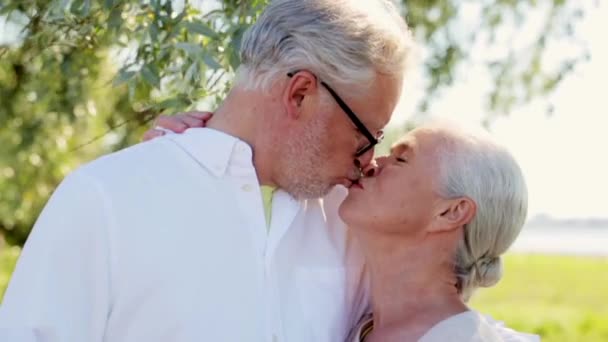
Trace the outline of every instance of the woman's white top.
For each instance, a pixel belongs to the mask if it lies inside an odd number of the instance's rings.
[[[491,318],[476,311],[471,310],[450,317],[436,324],[419,339],[419,342],[442,342],[446,341],[457,342],[535,342],[540,341],[540,337],[536,335],[519,332],[505,326],[503,322],[496,321]],[[366,337],[371,331],[373,327],[373,318],[369,315],[363,318],[347,341],[358,342],[364,342]]]

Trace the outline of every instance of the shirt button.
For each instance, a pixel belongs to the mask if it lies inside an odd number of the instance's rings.
[[[272,341],[274,342],[278,342],[278,338],[276,334],[273,334]]]
[[[242,190],[246,192],[251,192],[253,188],[252,185],[248,184],[246,184],[242,186]]]

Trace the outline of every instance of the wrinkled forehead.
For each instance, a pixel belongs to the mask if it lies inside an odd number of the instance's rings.
[[[390,153],[394,155],[397,155],[407,151],[413,151],[416,144],[416,140],[415,136],[414,136],[409,133],[407,133],[396,141],[397,142],[393,143],[390,149]]]
[[[422,127],[413,130],[404,135],[391,146],[391,154],[410,153],[419,156],[423,156],[427,158],[434,159],[438,158],[441,150],[447,142],[445,131]]]

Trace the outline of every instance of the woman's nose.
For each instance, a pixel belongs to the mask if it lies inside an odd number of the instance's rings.
[[[362,172],[363,176],[367,177],[371,177],[378,173],[378,165],[376,162],[376,160],[372,160],[366,167],[362,169]]]
[[[389,160],[389,158],[385,156],[382,156],[375,159],[374,162],[379,168],[381,168],[386,165]]]

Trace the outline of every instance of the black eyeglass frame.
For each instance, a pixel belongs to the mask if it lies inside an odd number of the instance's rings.
[[[325,87],[332,97],[343,111],[344,111],[355,126],[368,140],[369,144],[357,150],[355,154],[356,157],[360,157],[374,147],[382,140],[383,136],[383,132],[381,131],[378,137],[375,136],[369,131],[358,117],[342,99],[327,83],[319,79],[321,84]],[[298,72],[302,70],[298,70],[291,72],[287,73],[287,76],[291,78]],[[318,79],[316,75],[314,76]]]

